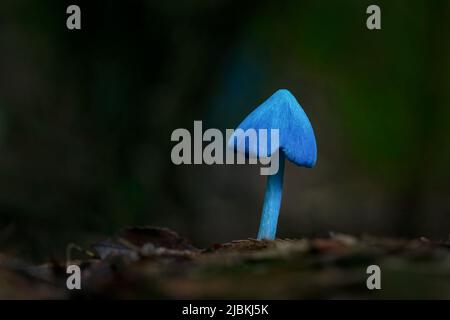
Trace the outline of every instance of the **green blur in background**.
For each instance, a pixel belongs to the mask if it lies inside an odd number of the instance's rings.
[[[157,225],[172,228],[201,246],[229,240],[255,237],[261,208],[265,181],[255,166],[174,166],[170,159],[172,131],[180,127],[193,130],[193,120],[204,120],[204,127],[233,128],[253,109],[279,88],[287,88],[296,96],[310,118],[315,130],[319,152],[317,167],[311,170],[288,165],[286,169],[286,187],[281,210],[278,236],[299,238],[333,231],[406,237],[424,236],[436,239],[446,239],[450,232],[450,4],[448,0],[375,1],[381,8],[382,30],[366,29],[366,9],[373,1],[134,1],[127,3],[116,1],[9,1],[0,3],[0,248],[35,260],[61,256],[69,241],[84,245],[131,225]],[[66,9],[69,4],[79,4],[82,15],[82,30],[69,32],[66,27]]]

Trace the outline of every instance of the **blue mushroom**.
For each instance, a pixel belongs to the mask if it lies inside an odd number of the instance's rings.
[[[235,131],[228,142],[228,145],[233,147],[236,152],[244,153],[248,157],[273,157],[278,152],[279,165],[276,173],[268,176],[267,184],[259,230],[257,238],[275,240],[278,219],[282,196],[285,158],[300,166],[311,168],[315,166],[317,158],[317,148],[313,129],[307,116],[295,97],[287,89],[281,89],[276,92],[246,117]],[[251,141],[241,136],[249,129],[254,129],[258,132],[262,129],[267,129],[267,145],[261,148],[259,139]],[[270,129],[278,129],[278,143],[271,141]]]

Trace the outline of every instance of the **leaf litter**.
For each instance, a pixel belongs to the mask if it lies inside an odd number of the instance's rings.
[[[194,247],[189,241],[170,229],[154,227],[129,227],[115,236],[93,244],[84,249],[74,245],[68,245],[67,261],[53,261],[39,265],[30,265],[16,258],[0,254],[0,298],[55,299],[90,298],[159,299],[163,298],[200,299],[204,298],[291,299],[334,299],[347,298],[362,299],[399,298],[406,299],[429,298],[450,299],[450,240],[433,241],[424,237],[412,240],[364,236],[360,237],[344,234],[331,233],[328,237],[297,239],[258,240],[254,239],[236,240],[227,243],[215,244],[203,249]],[[66,285],[66,264],[78,264],[82,271],[82,290],[67,290]],[[367,267],[373,264],[379,265],[382,271],[382,290],[368,290],[366,286]],[[73,259],[75,251],[83,257]]]

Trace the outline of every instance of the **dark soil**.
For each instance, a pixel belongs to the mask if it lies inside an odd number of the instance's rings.
[[[66,286],[66,261],[56,261],[36,266],[29,265],[10,256],[0,255],[0,298],[21,299],[68,298],[142,298],[146,299],[165,298],[195,299],[199,298],[288,299],[395,299],[450,299],[450,241],[433,241],[423,238],[410,240],[368,237],[357,238],[349,235],[333,234],[326,238],[302,239],[278,239],[274,241],[259,241],[254,239],[238,240],[223,244],[215,244],[205,249],[196,248],[173,231],[162,228],[145,227],[128,229],[113,238],[94,244],[90,248],[82,249],[75,246],[68,246],[68,264],[78,264],[82,269],[81,290],[68,290]],[[374,264],[381,268],[381,290],[367,290],[366,281],[369,276],[366,272],[368,266]]]

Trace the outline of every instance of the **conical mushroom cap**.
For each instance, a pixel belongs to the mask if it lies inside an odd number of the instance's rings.
[[[287,89],[280,89],[254,110],[245,118],[235,131],[228,142],[229,147],[233,148],[237,152],[244,153],[248,156],[256,157],[263,156],[270,156],[279,149],[283,151],[287,159],[300,166],[309,167],[314,167],[317,159],[317,150],[314,132],[311,124],[306,114],[294,96]],[[255,129],[258,134],[259,129],[267,129],[267,136],[268,142],[266,147],[264,142],[262,142],[261,150],[258,149],[259,144],[257,139],[252,141],[242,136],[249,129]],[[279,129],[279,143],[273,143],[271,137],[270,129]]]

